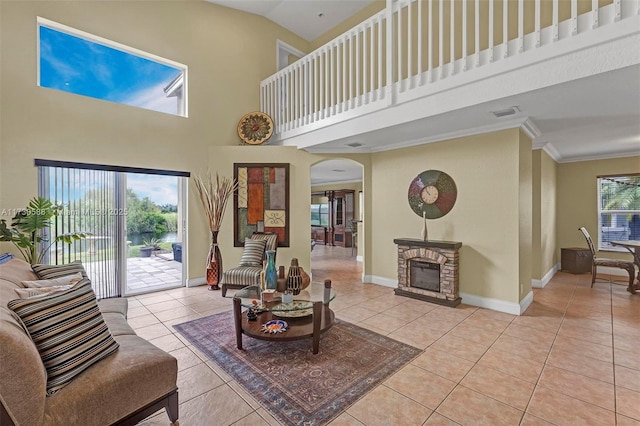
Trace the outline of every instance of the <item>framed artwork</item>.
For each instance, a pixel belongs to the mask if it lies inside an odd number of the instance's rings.
[[[278,234],[278,247],[289,247],[289,163],[234,163],[234,177],[238,183],[238,187],[234,195],[234,247],[244,246],[245,238],[249,237],[254,232],[274,232]]]

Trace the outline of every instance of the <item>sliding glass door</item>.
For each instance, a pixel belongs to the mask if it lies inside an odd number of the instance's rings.
[[[49,238],[68,232],[90,232],[90,237],[70,244],[57,243],[52,246],[45,258],[50,264],[60,264],[78,260],[82,261],[99,298],[125,296],[175,287],[183,286],[186,278],[186,220],[185,209],[187,173],[41,160],[35,160],[39,170],[39,195],[64,206],[63,213],[53,220]]]
[[[185,237],[184,217],[182,203],[186,179],[181,177],[134,173],[125,173],[124,177],[125,181],[125,237],[127,246],[126,267],[127,268],[125,294],[133,294],[181,286],[185,281],[183,277],[183,253]]]

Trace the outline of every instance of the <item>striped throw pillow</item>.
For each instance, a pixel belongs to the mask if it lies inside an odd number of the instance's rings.
[[[278,233],[264,232],[265,233],[258,232],[254,232],[250,238],[256,240],[266,240],[265,250],[271,250],[276,251],[278,244]]]
[[[262,266],[262,262],[264,255],[265,250],[266,240],[255,240],[247,238],[245,241],[243,254],[239,266],[245,266],[258,267]]]
[[[36,264],[32,265],[32,269],[39,279],[53,279],[62,277],[80,272],[83,278],[87,278],[88,277],[81,261],[74,261],[70,263],[61,265],[54,265]]]
[[[83,279],[67,291],[48,296],[12,300],[6,306],[18,315],[27,329],[39,352],[47,373],[47,395],[52,395],[69,383],[79,374],[97,362],[112,354],[118,349],[119,345],[113,338],[97,305],[96,298],[88,279]]]

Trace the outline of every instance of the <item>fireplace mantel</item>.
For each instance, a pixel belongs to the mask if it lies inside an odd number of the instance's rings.
[[[398,238],[393,240],[398,248],[398,287],[394,294],[428,301],[452,307],[457,306],[461,301],[459,294],[459,249],[463,246],[461,242],[413,239],[407,238]],[[426,287],[419,285],[412,286],[412,273],[420,273],[419,269],[412,272],[411,264],[416,261],[439,265],[439,284],[436,280],[434,288]]]
[[[445,249],[452,250],[458,250],[462,246],[461,242],[444,241],[432,240],[426,240],[403,238],[397,238],[399,239],[394,239],[394,243],[398,245],[403,245],[413,247],[432,247]]]

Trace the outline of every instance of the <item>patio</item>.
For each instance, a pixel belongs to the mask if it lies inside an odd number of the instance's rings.
[[[148,257],[133,257],[127,259],[127,293],[139,293],[153,289],[177,287],[182,285],[182,263],[173,260],[173,256],[170,251],[169,253],[162,253]]]

